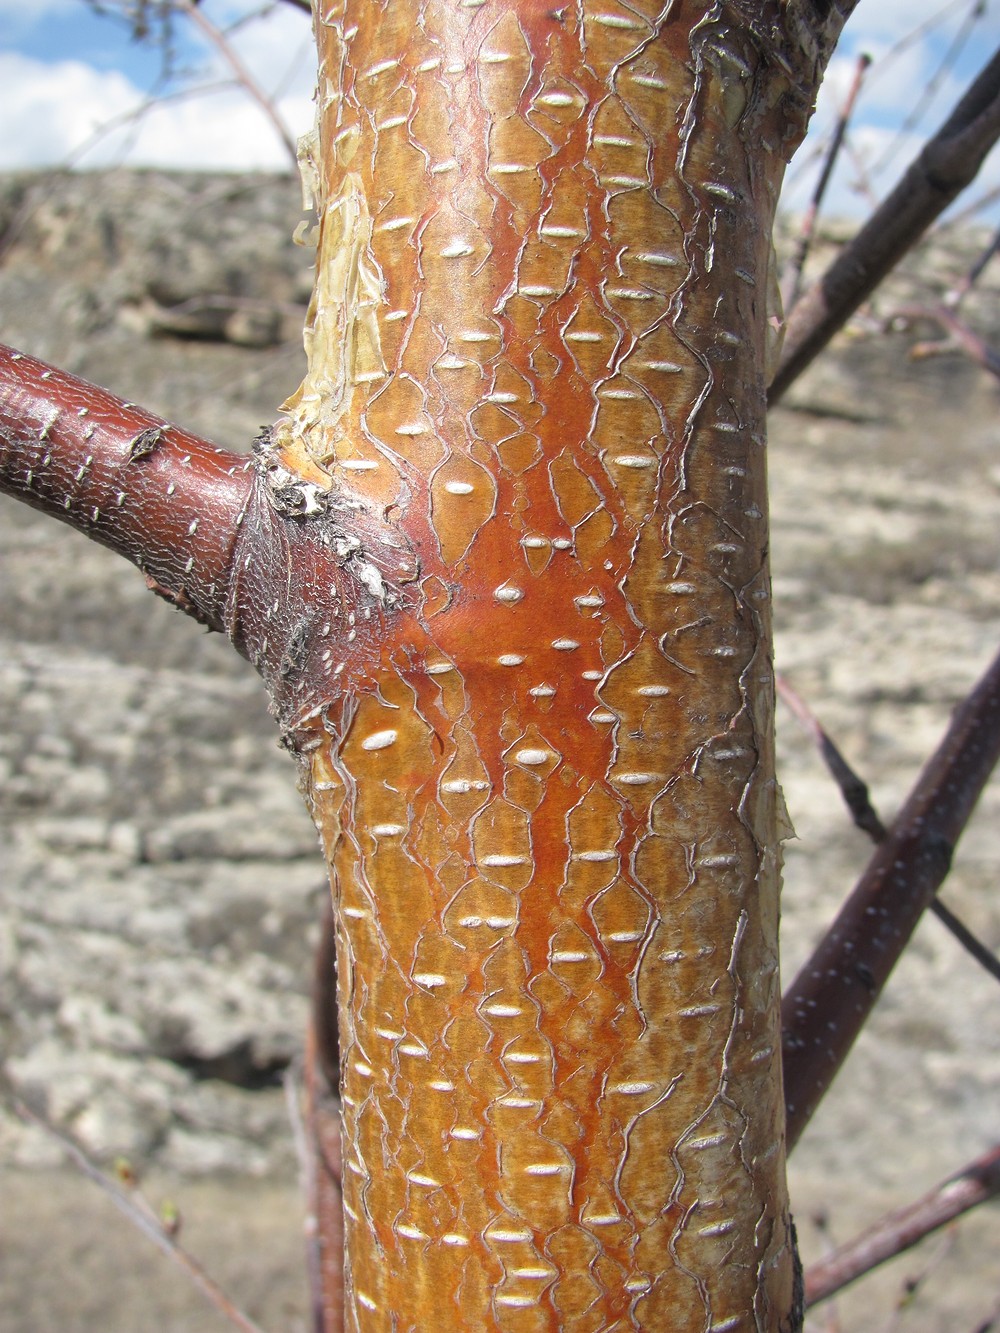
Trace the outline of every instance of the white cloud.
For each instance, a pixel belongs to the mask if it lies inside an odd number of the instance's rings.
[[[8,51],[0,53],[0,168],[71,164],[89,167],[119,164],[213,170],[289,169],[289,156],[267,116],[245,91],[235,86],[206,94],[167,97],[127,124],[122,119],[145,104],[146,94],[119,71],[101,71],[79,60],[48,62]],[[311,125],[314,69],[309,23],[287,6],[281,6],[268,17],[246,25],[234,37],[233,46],[268,95],[281,85],[277,109],[294,139]],[[213,48],[205,48],[202,64],[206,83],[231,82],[234,74]],[[50,17],[67,3],[79,10],[80,0],[36,0],[33,18]],[[9,6],[17,0],[0,0],[0,8]],[[111,129],[93,141],[102,126]]]
[[[222,93],[160,103],[144,117],[134,132],[134,140],[125,160],[132,165],[213,170],[289,170],[293,164],[270,122],[258,106],[239,90],[230,90]],[[311,104],[300,99],[287,99],[278,104],[284,120],[292,127],[293,137],[311,123]],[[98,161],[115,160],[113,147],[88,159],[87,165],[96,165]]]
[[[100,72],[79,61],[62,61],[51,65],[10,52],[0,52],[0,124],[4,125],[0,141],[0,168],[28,167],[65,163],[89,140],[97,128],[141,103],[142,95],[125,76],[115,72]]]

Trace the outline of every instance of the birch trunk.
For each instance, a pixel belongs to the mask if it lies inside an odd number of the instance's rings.
[[[305,507],[332,482],[338,505],[381,524],[398,566],[351,548],[361,600],[316,606],[278,683],[279,705],[331,866],[338,934],[345,1178],[347,1327],[360,1330],[784,1330],[797,1326],[796,1263],[784,1182],[777,964],[778,794],[773,773],[764,437],[765,368],[776,322],[768,293],[771,220],[783,165],[801,134],[822,59],[843,15],[807,3],[533,4],[323,0],[315,17],[320,56],[318,128],[305,163],[319,214],[317,281],[307,338],[311,366],[264,458],[272,480],[294,480]]]

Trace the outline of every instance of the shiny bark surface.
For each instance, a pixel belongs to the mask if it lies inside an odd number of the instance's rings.
[[[339,696],[302,710],[283,704],[332,869],[338,923],[349,1329],[777,1329],[795,1326],[795,1263],[784,1189],[776,936],[779,801],[773,774],[763,411],[769,337],[769,231],[781,169],[799,135],[822,52],[798,6],[383,4],[321,5],[318,133],[305,162],[319,211],[318,277],[307,337],[311,371],[274,436],[273,464],[322,480],[400,530],[419,567],[384,634],[377,664],[340,668]]]

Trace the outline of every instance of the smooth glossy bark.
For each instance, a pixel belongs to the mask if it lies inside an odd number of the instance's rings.
[[[771,219],[783,164],[799,136],[837,17],[809,6],[534,7],[324,3],[318,12],[320,119],[308,166],[321,219],[308,377],[275,435],[274,457],[290,471],[318,468],[401,531],[420,564],[413,595],[383,640],[378,666],[344,674],[345,692],[289,726],[333,872],[338,921],[349,1328],[778,1329],[796,1325],[795,1258],[784,1190],[776,945],[778,800],[773,776],[763,418],[766,364],[776,313],[769,304]]]

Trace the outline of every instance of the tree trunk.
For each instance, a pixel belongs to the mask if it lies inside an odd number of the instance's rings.
[[[348,1327],[543,1330],[793,1328],[797,1267],[784,1187],[776,945],[779,799],[773,773],[763,410],[769,342],[770,227],[782,168],[802,129],[819,62],[794,5],[675,5],[566,8],[360,3],[319,8],[319,123],[308,165],[319,212],[317,283],[307,340],[311,369],[273,443],[272,461],[298,477],[316,470],[403,535],[417,567],[372,650],[327,653],[330,689],[304,709],[282,708],[332,870],[339,938]]]
[[[253,471],[133,412],[14,353],[0,355],[4,484],[131,555],[156,589],[232,638],[266,678],[332,868],[338,947],[348,1330],[794,1330],[802,1317],[784,1178],[777,932],[780,799],[774,778],[763,416],[769,347],[776,341],[769,240],[777,189],[850,0],[679,0],[552,7],[490,0],[322,0],[318,6],[319,120],[304,162],[319,215],[317,277],[307,336],[310,371],[276,430],[259,442]]]

